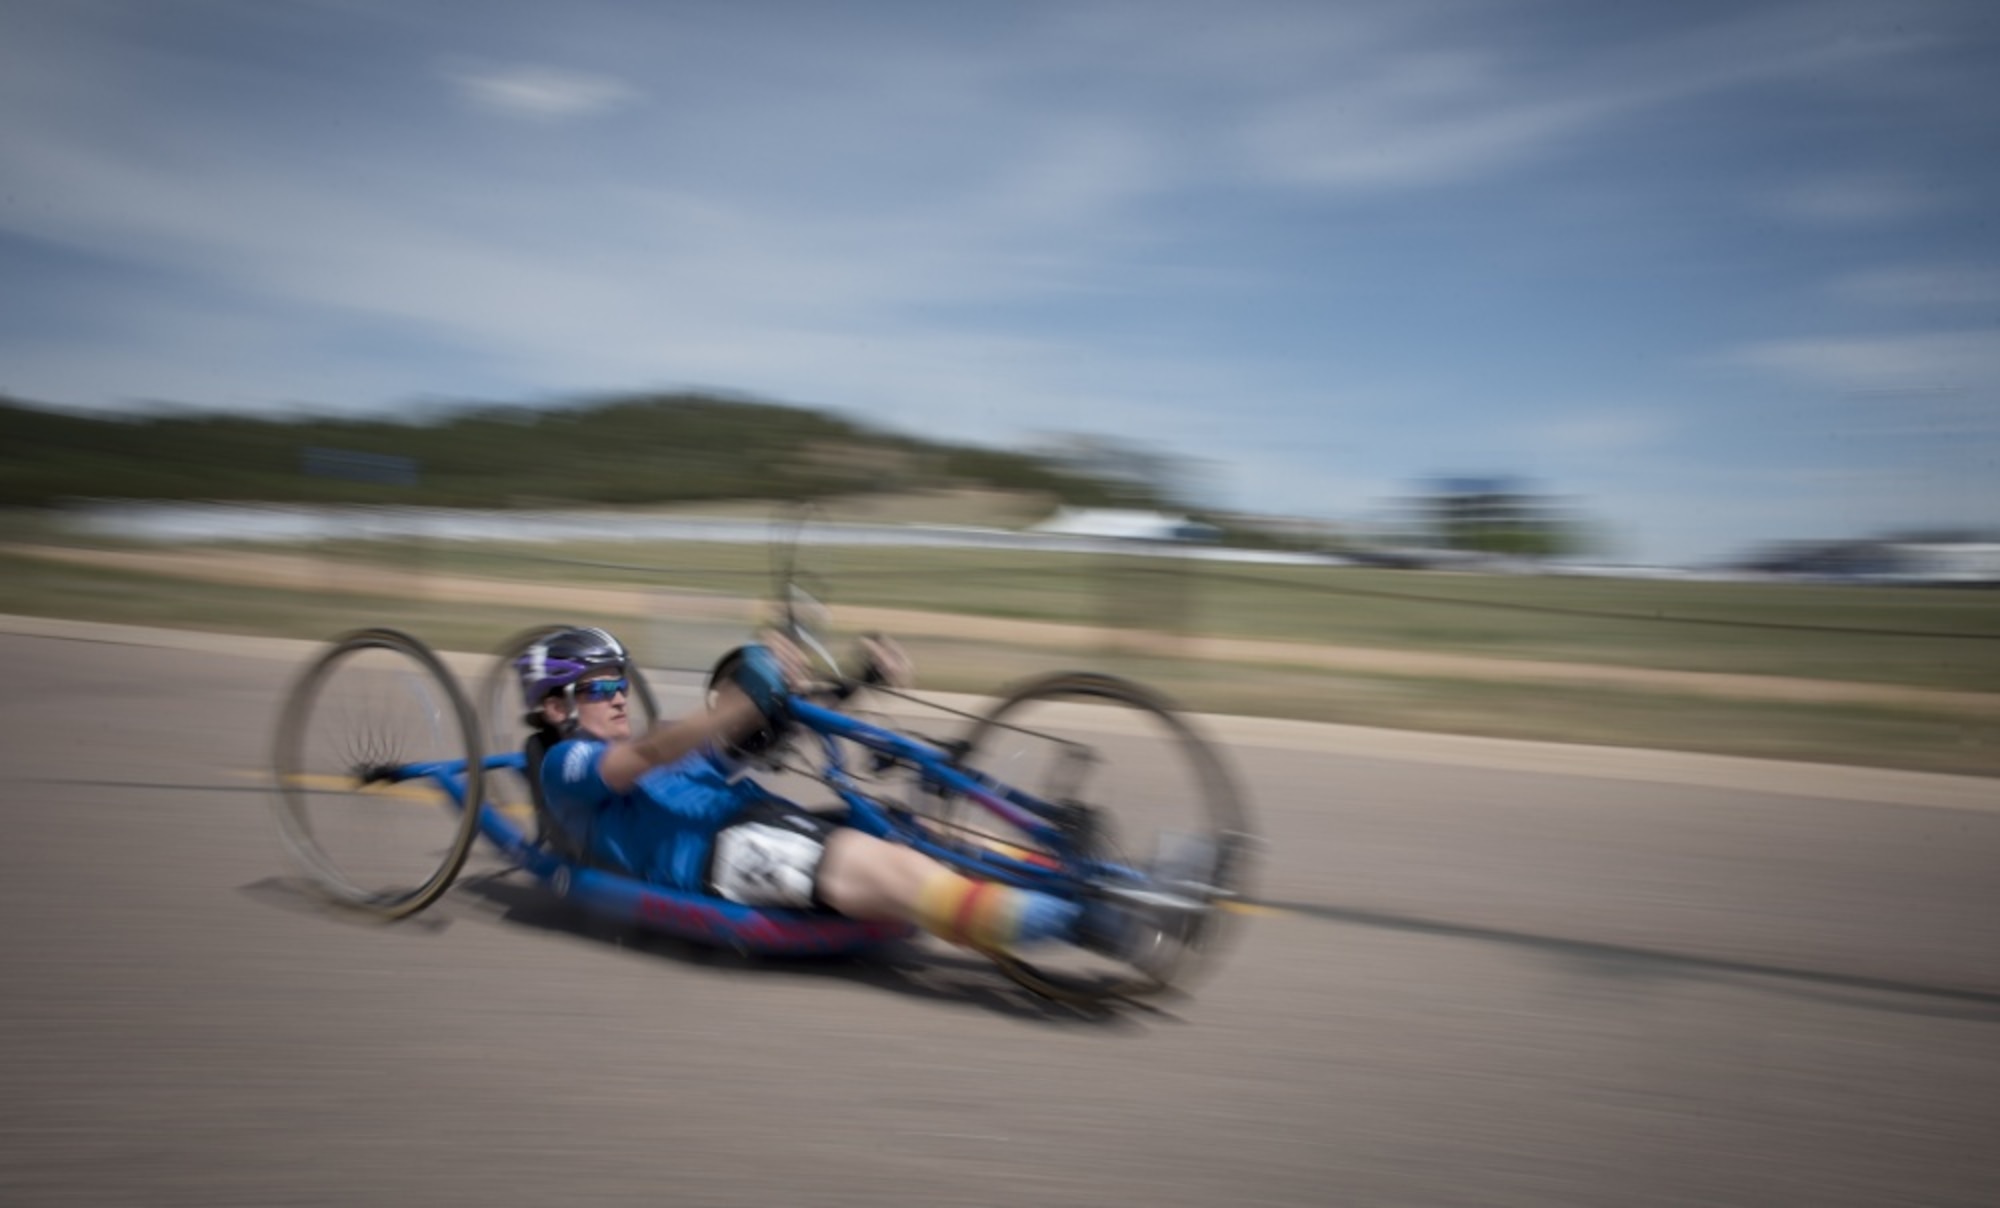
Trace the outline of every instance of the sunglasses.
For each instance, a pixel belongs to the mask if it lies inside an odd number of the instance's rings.
[[[609,701],[618,695],[629,692],[629,680],[621,677],[612,679],[597,679],[581,681],[575,685],[575,697],[580,701],[595,703]]]

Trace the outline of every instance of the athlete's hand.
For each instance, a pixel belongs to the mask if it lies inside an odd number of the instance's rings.
[[[761,715],[768,720],[776,721],[786,715],[788,698],[803,682],[788,669],[785,657],[768,645],[750,645],[742,648],[741,656],[735,663],[730,677],[735,686],[743,692]]]
[[[884,686],[903,689],[912,688],[915,683],[914,662],[900,644],[885,635],[869,634],[860,639],[857,661],[859,682],[866,686]]]

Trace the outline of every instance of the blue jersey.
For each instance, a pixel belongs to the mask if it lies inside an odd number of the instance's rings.
[[[747,806],[766,797],[764,791],[747,778],[732,781],[733,770],[706,751],[645,772],[629,792],[616,792],[603,781],[599,768],[607,744],[591,738],[572,738],[557,743],[546,753],[540,773],[544,797],[559,827],[582,844],[593,860],[646,881],[696,892],[705,892],[705,875],[716,832],[731,824]]]

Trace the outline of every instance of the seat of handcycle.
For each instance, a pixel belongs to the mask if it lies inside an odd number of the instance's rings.
[[[698,942],[769,955],[838,955],[909,937],[916,929],[901,921],[851,919],[826,909],[802,910],[748,906],[715,896],[646,882],[604,861],[593,859],[576,838],[564,829],[549,807],[542,789],[541,768],[550,745],[545,734],[536,732],[524,744],[524,771],[536,821],[538,843],[561,864],[545,877],[559,894],[595,911]]]

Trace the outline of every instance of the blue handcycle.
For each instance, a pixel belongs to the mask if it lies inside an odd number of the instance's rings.
[[[1154,908],[1146,946],[1118,960],[1063,946],[987,954],[1010,976],[1040,995],[1075,1002],[1142,994],[1184,983],[1202,956],[1214,953],[1231,905],[1245,893],[1251,841],[1245,806],[1221,755],[1166,698],[1126,679],[1083,671],[1046,675],[1018,684],[982,712],[957,714],[964,733],[940,738],[859,708],[828,649],[800,620],[788,599],[785,628],[825,663],[832,692],[792,698],[790,727],[746,758],[770,778],[818,786],[830,799],[802,804],[840,813],[847,825],[915,848],[969,875],[1079,901],[1094,894]],[[409,916],[437,901],[451,887],[480,836],[555,895],[595,915],[721,947],[774,956],[851,953],[909,938],[908,924],[847,919],[829,912],[752,907],[651,883],[589,861],[563,843],[535,802],[530,751],[514,746],[511,659],[544,631],[539,627],[509,641],[485,679],[486,718],[476,710],[443,658],[413,636],[387,628],[356,631],[334,641],[298,678],[278,720],[275,756],[277,814],[286,848],[316,890],[343,906],[388,920]],[[632,699],[636,726],[660,715],[651,687],[635,668]],[[893,692],[884,699],[915,708],[921,698]]]

